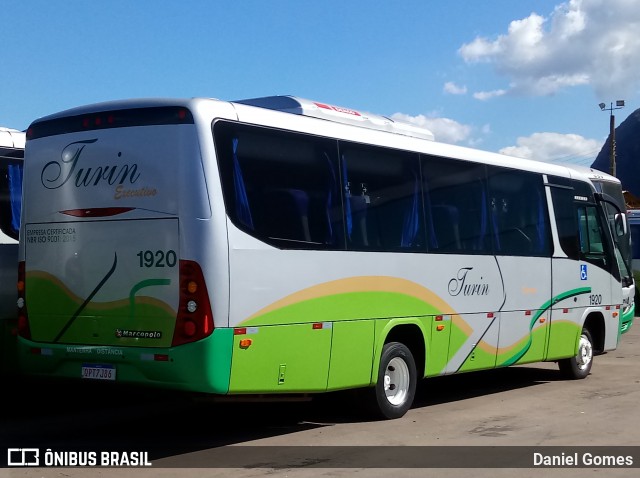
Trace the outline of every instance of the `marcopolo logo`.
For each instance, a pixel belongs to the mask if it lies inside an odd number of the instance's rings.
[[[131,330],[123,329],[116,329],[115,334],[116,338],[138,338],[161,339],[162,337],[162,331]]]

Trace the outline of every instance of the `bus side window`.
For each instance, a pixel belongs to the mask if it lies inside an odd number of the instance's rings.
[[[276,211],[266,223],[264,232],[270,237],[303,241],[308,242],[312,241],[311,231],[309,221],[309,204],[310,200],[307,192],[300,189],[280,188],[276,188],[272,190],[266,190],[262,197],[263,202],[262,206],[265,211]]]
[[[554,177],[549,176],[549,182],[551,186],[551,192],[555,218],[558,232],[560,245],[563,251],[570,259],[579,260],[580,256],[580,247],[578,233],[578,218],[575,210],[574,201],[574,191],[570,180],[566,178]]]
[[[586,260],[606,268],[606,262],[604,236],[600,222],[598,218],[596,206],[583,206],[579,205],[577,209],[580,245],[580,251]]]
[[[489,207],[486,183],[485,166],[469,162],[428,156],[422,156],[423,188],[425,197],[427,230],[429,234],[428,243],[430,251],[446,253],[492,254],[492,247],[488,214]]]
[[[551,252],[551,242],[546,199],[542,175],[534,173],[513,170],[499,167],[489,166],[488,171],[492,210],[492,218],[495,235],[495,251],[497,255],[542,256],[549,256]]]
[[[431,213],[434,225],[435,242],[440,250],[447,251],[456,251],[462,249],[460,238],[460,231],[459,227],[460,219],[460,214],[458,208],[454,206],[440,204],[431,206]]]
[[[344,249],[341,205],[339,198],[339,179],[337,173],[337,142],[305,135],[219,121],[213,126],[227,213],[232,222],[243,231],[263,241],[284,249]]]
[[[340,142],[342,175],[348,248],[354,250],[405,251],[422,250],[424,241],[422,202],[419,178],[418,155],[382,148],[370,147]]]

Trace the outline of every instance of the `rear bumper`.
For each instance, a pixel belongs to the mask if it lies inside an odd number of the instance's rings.
[[[19,337],[18,344],[18,355],[21,372],[27,375],[76,379],[82,379],[82,366],[114,367],[115,373],[115,381],[124,383],[206,393],[227,394],[229,387],[233,338],[233,329],[215,329],[211,336],[197,342],[169,348],[118,347],[108,346],[84,346],[68,344],[50,344],[34,342]]]

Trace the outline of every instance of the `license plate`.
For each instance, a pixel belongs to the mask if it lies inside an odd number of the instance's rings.
[[[82,375],[81,375],[83,379],[103,380],[116,381],[116,370],[114,366],[110,365],[86,364],[82,366]]]

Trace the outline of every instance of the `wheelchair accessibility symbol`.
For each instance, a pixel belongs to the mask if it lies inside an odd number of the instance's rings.
[[[580,279],[584,281],[585,279],[586,281],[588,277],[587,272],[587,265],[585,264],[581,265],[580,266]]]

